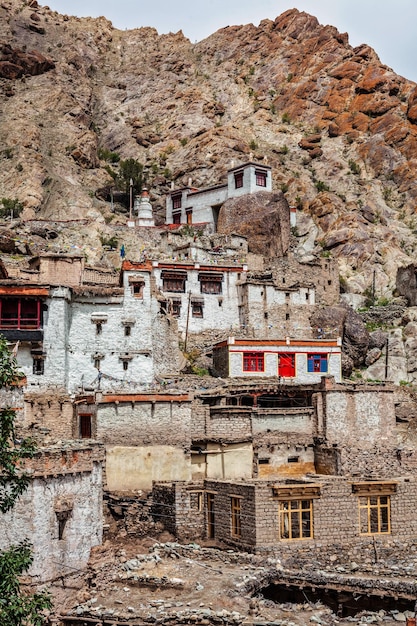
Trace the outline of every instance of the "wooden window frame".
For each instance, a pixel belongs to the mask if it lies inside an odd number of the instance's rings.
[[[222,295],[222,288],[223,274],[218,274],[200,273],[198,277],[200,284],[200,293],[205,294],[209,294]]]
[[[176,212],[174,213],[173,214],[173,224],[179,225],[180,223],[181,225],[181,212]]]
[[[188,225],[192,225],[193,221],[193,210],[191,209],[186,209],[186,222]]]
[[[267,172],[262,170],[255,170],[256,187],[257,186],[258,186],[266,188],[267,184]]]
[[[328,353],[307,353],[307,369],[308,373],[328,373],[328,365],[329,357]]]
[[[92,414],[86,413],[81,413],[78,415],[79,425],[79,435],[80,439],[90,439],[92,438],[92,434],[93,422]],[[84,418],[90,418],[88,419],[89,427],[90,428],[86,430],[89,430],[90,436],[84,435],[83,434],[83,422],[84,424],[88,421]]]
[[[242,504],[242,496],[230,496],[231,514],[231,537],[238,538],[242,538],[242,526],[241,522]]]
[[[172,196],[172,208],[173,210],[177,210],[182,208],[182,194],[180,193]]]
[[[314,538],[313,519],[313,499],[300,497],[300,499],[296,499],[280,500],[278,513],[279,517],[279,539],[283,541],[308,540]]]
[[[32,298],[14,298],[2,297],[0,300],[0,329],[37,330],[41,328],[41,300]],[[15,305],[15,317],[4,317],[4,310],[11,304]],[[29,304],[35,304],[35,310],[28,318],[27,305]]]
[[[131,282],[130,285],[133,297],[139,299],[143,299],[143,295],[145,284],[143,281],[138,281],[136,282]]]
[[[359,495],[358,499],[359,513],[359,534],[362,536],[391,534],[391,496],[387,494],[382,495],[374,493],[375,494]],[[362,531],[364,519],[367,531]],[[385,511],[386,521],[383,520]]]
[[[243,171],[238,171],[240,172],[235,172],[234,177],[235,190],[236,189],[238,189],[243,188],[244,184],[243,183],[244,179],[244,175]]]
[[[187,278],[186,274],[182,275],[182,274],[171,273],[167,272],[166,274],[162,272],[162,291],[170,293],[185,293],[186,288],[185,287]]]
[[[191,302],[191,309],[192,317],[195,318],[202,319],[204,316],[204,306],[202,302]]]
[[[244,372],[265,372],[265,352],[243,352],[243,363],[242,368]]]
[[[45,360],[43,357],[35,356],[33,358],[33,374],[36,375],[43,375],[44,373],[44,366]]]

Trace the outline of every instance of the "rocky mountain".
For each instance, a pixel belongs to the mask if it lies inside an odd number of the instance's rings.
[[[345,291],[359,295],[371,286],[373,271],[377,297],[391,297],[398,267],[410,264],[417,250],[415,205],[417,189],[414,173],[417,156],[417,86],[381,63],[370,46],[350,47],[347,34],[341,34],[333,27],[320,25],[316,18],[295,9],[259,24],[223,28],[202,42],[193,44],[180,33],[159,36],[152,27],[119,32],[107,19],[81,19],[58,14],[32,0],[2,0],[0,4],[0,162],[0,197],[21,202],[25,208],[15,227],[26,240],[33,234],[30,219],[56,220],[83,219],[76,229],[78,243],[85,242],[91,260],[100,261],[100,243],[124,217],[111,212],[109,168],[113,153],[122,159],[135,158],[144,165],[154,205],[163,216],[163,197],[172,184],[201,186],[218,183],[231,163],[262,159],[272,165],[275,189],[283,191],[289,202],[299,208],[295,243],[302,258],[318,252],[338,258]]]

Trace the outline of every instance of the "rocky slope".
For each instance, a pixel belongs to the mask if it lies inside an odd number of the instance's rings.
[[[24,204],[25,237],[28,233],[28,219],[84,219],[80,241],[98,243],[87,250],[92,261],[100,261],[99,235],[119,220],[110,211],[108,191],[111,180],[106,170],[105,151],[116,152],[124,159],[132,157],[145,164],[154,202],[163,215],[163,197],[173,181],[178,187],[192,179],[194,185],[201,186],[219,182],[232,161],[239,163],[249,158],[264,159],[273,167],[275,189],[284,191],[289,202],[298,206],[298,246],[301,257],[318,251],[338,258],[346,292],[361,294],[370,284],[374,268],[377,297],[393,294],[397,266],[408,264],[416,251],[417,220],[414,214],[417,185],[413,174],[417,155],[417,86],[381,64],[375,52],[367,46],[350,47],[347,34],[320,25],[315,18],[294,9],[260,24],[224,28],[198,44],[192,44],[180,33],[159,36],[152,27],[118,32],[106,19],[81,19],[60,15],[32,0],[2,0],[0,7],[0,141],[0,198],[18,199]]]

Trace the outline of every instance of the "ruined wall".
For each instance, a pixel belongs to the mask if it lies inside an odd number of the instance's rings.
[[[0,550],[27,537],[33,545],[33,554],[34,560],[29,572],[37,581],[42,582],[71,574],[74,568],[80,570],[86,568],[91,548],[102,543],[102,463],[103,451],[99,445],[92,447],[43,450],[37,453],[35,458],[27,462],[33,477],[28,488],[18,500],[14,508],[0,518]],[[60,517],[66,519],[64,526],[60,531]]]
[[[177,482],[168,484],[158,483],[154,484],[152,492],[153,498],[152,514],[155,522],[159,522],[164,525],[164,528],[176,536],[181,542],[194,541],[205,536],[205,526],[204,487],[202,482],[186,483]]]
[[[340,293],[339,280],[339,272],[337,262],[327,258],[317,259],[313,262],[309,263],[300,263],[290,254],[281,258],[270,259],[270,266],[273,271],[274,277],[274,282],[278,285],[282,284],[288,286],[295,285],[302,281],[303,284],[310,283],[315,287],[315,303],[328,306],[337,305],[339,302]]]
[[[240,287],[241,322],[248,335],[262,339],[281,339],[288,336],[298,339],[305,339],[312,338],[312,330],[309,320],[315,304],[315,291],[313,286],[288,287],[284,284],[278,286],[270,283],[252,279]]]
[[[29,430],[30,434],[38,439],[47,436],[55,440],[60,439],[67,440],[73,438],[73,405],[71,400],[64,390],[48,391],[42,392],[26,392],[25,395],[23,427]]]
[[[40,257],[39,276],[39,283],[62,286],[63,285],[79,285],[81,282],[82,273],[84,265],[84,259],[80,257],[60,256],[55,257],[52,256]]]

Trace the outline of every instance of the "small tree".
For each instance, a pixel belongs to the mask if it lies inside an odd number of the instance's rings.
[[[45,593],[26,594],[22,591],[19,578],[22,574],[28,570],[33,560],[30,543],[25,540],[20,543],[0,552],[0,626],[40,626],[46,622],[41,610],[51,608],[52,604],[49,595]],[[22,461],[33,456],[35,451],[35,444],[29,439],[17,440],[15,436],[15,411],[9,408],[0,409],[0,513],[4,514],[12,508],[20,496],[27,488],[30,478],[22,469]],[[12,386],[18,378],[18,373],[16,361],[9,352],[5,338],[0,335],[0,385],[2,389]]]
[[[116,188],[123,193],[125,206],[129,209],[130,201],[130,192],[132,186],[132,199],[136,195],[140,194],[142,190],[144,179],[144,167],[140,162],[132,158],[121,160],[118,165],[118,170],[113,170],[109,165],[105,168],[113,179]]]

